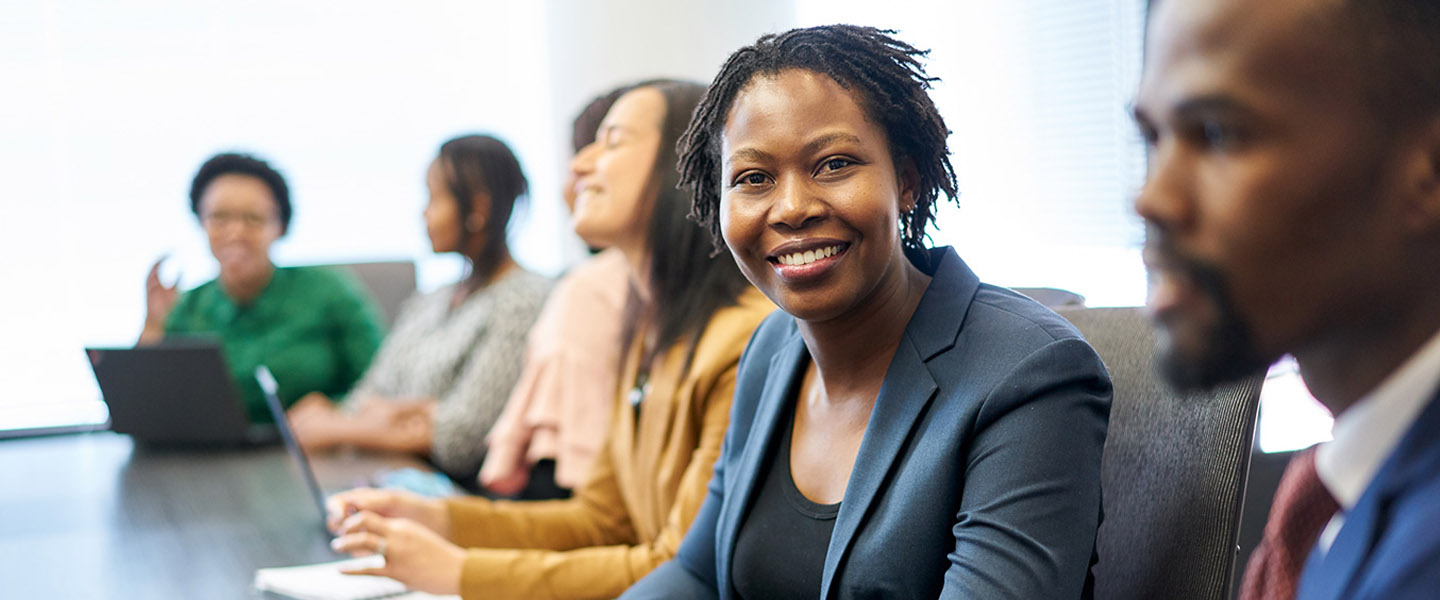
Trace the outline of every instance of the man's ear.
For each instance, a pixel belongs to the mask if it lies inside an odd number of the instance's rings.
[[[900,210],[903,214],[914,210],[917,201],[920,176],[913,160],[908,157],[902,157],[896,162],[897,180],[899,187]]]
[[[1406,167],[1404,184],[1412,199],[1406,205],[1407,224],[1415,231],[1430,234],[1440,233],[1440,114],[1436,114],[1422,124],[1413,158]]]

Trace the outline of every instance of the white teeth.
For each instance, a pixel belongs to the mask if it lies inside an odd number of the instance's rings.
[[[800,266],[809,264],[821,259],[833,256],[839,252],[841,246],[837,245],[815,250],[811,250],[784,255],[779,256],[777,260],[783,265],[794,266]]]

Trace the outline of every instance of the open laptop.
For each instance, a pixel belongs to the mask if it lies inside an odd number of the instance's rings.
[[[263,393],[279,434],[292,460],[298,467],[306,483],[313,500],[319,511],[320,525],[328,539],[330,533],[326,525],[327,512],[324,493],[321,488],[306,454],[298,443],[289,424],[285,410],[278,397],[278,385],[268,368],[262,365],[256,368],[256,379]]]
[[[279,434],[290,456],[305,480],[313,500],[319,511],[323,528],[326,515],[325,501],[327,493],[342,491],[351,487],[374,487],[406,490],[426,497],[446,497],[461,494],[461,490],[442,474],[437,472],[422,471],[412,467],[394,468],[383,468],[365,473],[345,487],[326,489],[322,488],[307,456],[296,440],[284,409],[278,398],[276,381],[264,365],[256,368],[256,379],[262,390]]]
[[[378,554],[334,562],[300,566],[257,569],[252,587],[269,597],[304,598],[321,598],[343,600],[459,600],[459,596],[437,596],[409,590],[400,582],[386,577],[346,575],[341,572],[352,569],[381,567],[386,559]],[[320,516],[319,523],[327,541],[333,536],[325,526],[326,515],[325,498],[308,458],[296,440],[284,409],[278,398],[276,381],[264,365],[257,367],[255,375],[288,453],[305,480]]]
[[[249,421],[237,387],[226,365],[219,343],[213,340],[189,339],[150,346],[127,348],[85,348],[110,415],[111,430],[132,436],[137,442],[164,445],[244,445],[274,442],[275,427],[265,424],[253,424]]]

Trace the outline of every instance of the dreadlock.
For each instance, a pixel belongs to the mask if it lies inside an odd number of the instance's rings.
[[[720,141],[726,118],[736,96],[757,76],[772,76],[785,69],[799,68],[827,75],[852,94],[867,118],[886,130],[892,158],[898,166],[902,157],[912,161],[920,176],[914,208],[900,215],[902,245],[910,251],[923,249],[928,241],[927,224],[934,224],[934,205],[941,192],[953,202],[958,196],[955,172],[949,161],[948,129],[927,91],[938,78],[928,77],[919,59],[928,54],[890,36],[895,31],[843,24],[797,29],[761,37],[755,44],[732,53],[706,92],[680,142],[680,184],[694,189],[690,217],[711,231],[716,251],[724,250],[718,217],[721,185]]]

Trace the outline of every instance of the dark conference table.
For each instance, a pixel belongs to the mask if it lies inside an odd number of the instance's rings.
[[[128,436],[105,432],[0,440],[0,599],[56,598],[265,598],[250,588],[255,569],[343,559],[329,549],[320,514],[299,471],[282,446],[205,450],[154,449],[135,445]],[[328,492],[364,483],[367,476],[381,469],[423,464],[413,458],[347,454],[311,457],[320,485]]]

